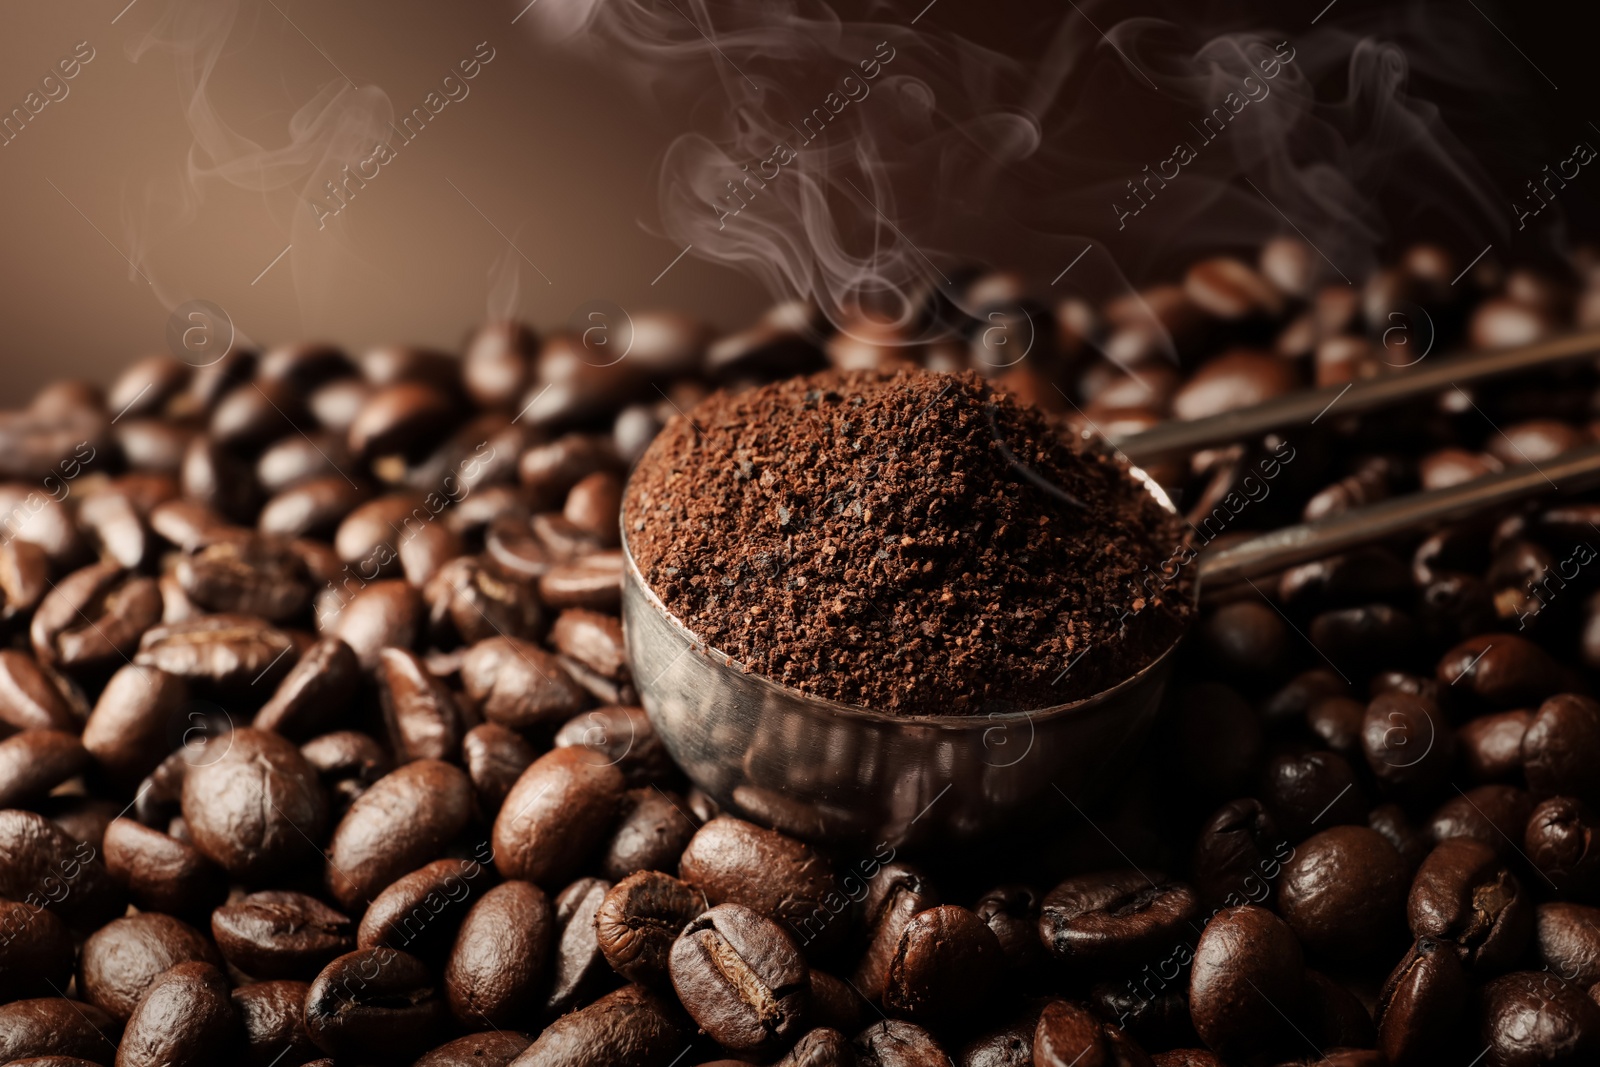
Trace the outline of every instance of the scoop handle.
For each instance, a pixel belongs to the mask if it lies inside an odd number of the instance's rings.
[[[1600,485],[1600,443],[1569,450],[1542,464],[1519,466],[1448,487],[1402,496],[1310,523],[1286,527],[1213,551],[1201,553],[1198,563],[1201,591],[1216,590],[1353,548],[1457,521],[1489,509],[1546,494],[1579,492]]]

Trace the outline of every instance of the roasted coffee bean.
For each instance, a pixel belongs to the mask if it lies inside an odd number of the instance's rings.
[[[78,523],[98,547],[102,556],[130,569],[139,568],[151,554],[154,544],[141,514],[128,494],[112,489],[107,489],[86,498],[78,508]]]
[[[348,432],[349,449],[355,454],[367,458],[402,455],[410,459],[422,458],[457,419],[455,406],[447,392],[417,382],[402,382],[379,388],[366,400],[351,423]]]
[[[1090,1005],[1100,1017],[1113,1023],[1117,1029],[1124,1031],[1141,1045],[1162,1046],[1197,1043],[1198,1039],[1190,1022],[1186,991],[1182,986],[1168,986],[1155,993],[1144,990],[1125,980],[1121,983],[1098,982],[1090,991]]]
[[[359,662],[351,647],[337,637],[323,637],[305,651],[284,676],[272,695],[256,714],[253,724],[258,729],[272,731],[294,740],[305,740],[324,732],[339,717],[340,709],[348,706],[356,695],[361,678]]]
[[[94,846],[72,839],[47,818],[36,813],[17,810],[0,810],[0,897],[44,907],[63,918],[69,925],[85,929],[95,929],[125,911],[125,901],[120,888],[104,867]]]
[[[48,729],[23,731],[0,742],[0,808],[21,807],[42,798],[58,785],[82,772],[90,762],[90,755],[74,734]]]
[[[774,1067],[854,1067],[857,1061],[854,1049],[845,1034],[837,1029],[818,1027],[805,1034]],[[745,1061],[726,1061],[731,1064],[737,1064]]]
[[[899,1019],[886,1019],[858,1033],[853,1039],[859,1067],[953,1067],[951,1060],[929,1032],[914,1023]]]
[[[1533,799],[1526,791],[1512,786],[1494,785],[1478,787],[1445,801],[1434,813],[1428,828],[1435,843],[1459,836],[1481,841],[1506,857],[1513,856],[1534,807]]]
[[[431,524],[433,514],[424,504],[423,494],[402,492],[385,495],[357,506],[340,522],[333,539],[333,547],[339,558],[365,580],[379,577],[392,578],[402,574],[397,545],[401,541],[414,537],[418,528]]]
[[[506,637],[493,637],[473,645],[462,661],[461,676],[466,694],[480,709],[485,719],[513,729],[521,730],[564,720],[582,709],[588,702],[587,695],[572,679],[556,657],[528,642]]]
[[[1004,964],[998,939],[978,915],[962,907],[944,905],[916,914],[906,926],[888,972],[883,994],[885,1007],[925,1024],[960,1019],[983,1008],[983,994],[997,986]]]
[[[1510,634],[1497,633],[1477,636],[1462,642],[1450,650],[1439,660],[1436,675],[1441,686],[1448,686],[1494,709],[1505,709],[1537,704],[1565,687],[1566,673],[1542,648],[1523,638]]]
[[[405,581],[375,581],[360,587],[346,600],[342,591],[335,591],[338,605],[335,615],[328,617],[319,604],[319,627],[323,635],[340,638],[354,651],[362,667],[367,670],[375,669],[381,650],[387,647],[412,648],[422,630],[424,611],[420,594]]]
[[[220,398],[212,411],[208,429],[212,439],[225,448],[240,452],[253,453],[273,441],[298,429],[297,423],[307,421],[300,393],[285,382],[259,378],[233,389]]]
[[[250,894],[216,909],[211,916],[211,928],[216,944],[230,965],[257,979],[310,979],[334,958],[355,949],[355,928],[347,917],[310,896],[295,892],[272,890]]]
[[[860,911],[866,936],[865,946],[859,958],[852,981],[864,996],[872,1000],[882,1000],[890,968],[900,947],[904,932],[914,916],[942,903],[935,886],[922,870],[903,863],[888,863],[879,868],[868,884],[861,901]],[[807,930],[806,944],[815,938],[816,934]],[[1037,943],[1036,929],[1033,936]]]
[[[1486,1062],[1502,1067],[1532,1067],[1536,1065],[1593,1063],[1600,1054],[1600,1007],[1577,987],[1548,972],[1523,972],[1504,975],[1485,985],[1478,997],[1481,1014],[1478,1035],[1488,1048]]]
[[[399,648],[386,648],[380,652],[376,672],[378,691],[391,748],[401,762],[417,759],[450,759],[458,756],[463,728],[454,695],[444,683],[433,676],[415,653]]]
[[[627,790],[621,801],[615,827],[603,850],[598,868],[607,879],[621,880],[638,871],[676,869],[682,853],[698,827],[684,812],[682,798],[653,787]]]
[[[132,416],[157,414],[188,385],[192,371],[189,365],[170,355],[155,355],[138,360],[121,373],[107,392],[106,403],[109,410]]]
[[[1378,999],[1378,1046],[1393,1067],[1407,1067],[1434,1062],[1441,1049],[1452,1048],[1468,998],[1469,980],[1453,944],[1426,936],[1419,938],[1386,981]]]
[[[1522,840],[1528,861],[1559,894],[1586,900],[1600,897],[1600,819],[1580,800],[1570,797],[1553,797],[1539,804],[1531,814]]]
[[[482,723],[468,731],[462,741],[462,759],[475,791],[481,809],[486,815],[497,812],[516,781],[536,757],[536,752],[521,736],[503,726],[493,723]]]
[[[622,577],[622,558],[620,552],[597,552],[582,556],[574,562],[554,565],[537,578],[540,599],[549,607],[557,609],[578,608],[614,613],[620,608]]]
[[[413,956],[382,946],[357,950],[334,959],[316,976],[305,999],[304,1018],[305,1027],[315,1045],[339,1059],[348,1057],[380,1062],[407,1062],[420,1049],[434,1045],[446,1021],[446,1012],[427,967]]]
[[[115,818],[106,828],[103,845],[104,861],[111,876],[127,889],[131,902],[142,911],[162,912],[182,917],[203,916],[226,897],[227,885],[223,872],[192,845],[127,818]]]
[[[616,767],[596,763],[584,749],[554,749],[531,764],[514,785],[495,820],[493,832],[495,862],[502,875],[552,886],[564,884],[598,848],[616,817],[626,784]]]
[[[259,508],[261,495],[255,480],[252,464],[242,456],[233,452],[213,436],[201,433],[191,439],[184,453],[179,473],[184,496],[200,502],[231,521],[243,523]]]
[[[978,898],[973,910],[989,927],[999,940],[1006,969],[1015,972],[1026,972],[1043,960],[1042,947],[1037,932],[1043,897],[1032,887],[1020,884],[1007,884],[992,889]]]
[[[552,965],[553,979],[545,1005],[545,1014],[560,1015],[615,982],[615,975],[600,949],[594,920],[611,886],[601,879],[583,878],[566,887],[554,900],[555,918],[558,933]]]
[[[995,1028],[988,1030],[964,1044],[958,1051],[953,1061],[960,1067],[1033,1067],[1033,1041],[1038,1019],[1044,1005],[1030,1004]]]
[[[522,484],[532,495],[534,508],[544,509],[560,504],[572,487],[588,475],[599,472],[619,472],[620,464],[611,441],[599,435],[567,434],[548,444],[535,446],[524,452],[519,462],[519,473]]]
[[[153,667],[183,679],[201,693],[234,694],[260,683],[275,685],[293,664],[297,647],[292,636],[255,617],[238,615],[210,615],[154,627],[145,633],[133,662],[136,667]]]
[[[1177,392],[1172,401],[1173,415],[1180,419],[1196,419],[1260,403],[1293,389],[1297,384],[1291,366],[1285,361],[1268,353],[1235,348],[1212,358],[1200,366]]]
[[[474,903],[459,927],[444,970],[444,984],[451,1012],[460,1024],[469,1028],[506,1026],[537,1013],[555,938],[555,917],[546,893],[530,882],[510,881],[490,889]]]
[[[1600,704],[1590,698],[1562,693],[1545,701],[1529,723],[1522,740],[1523,767],[1530,789],[1541,794],[1558,794],[1580,798],[1589,803],[1600,803],[1600,787],[1595,770],[1600,764]]]
[[[156,976],[148,983],[148,988],[129,1017],[116,1058],[117,1067],[189,1067],[213,1063],[218,1052],[238,1041],[243,1031],[229,994],[228,982],[216,965],[203,961],[183,962]]]
[[[0,1054],[9,1064],[38,1057],[78,1059],[109,1067],[114,1061],[117,1041],[121,1035],[121,1023],[94,1005],[52,996],[0,1004]]]
[[[1505,782],[1514,780],[1523,769],[1522,743],[1528,726],[1533,721],[1534,713],[1525,708],[1480,716],[1462,725],[1457,731],[1457,746],[1463,764],[1472,779],[1479,782]]]
[[[1206,925],[1195,948],[1190,975],[1189,1000],[1195,1030],[1206,1044],[1226,1059],[1245,1058],[1287,1044],[1293,1032],[1288,1020],[1298,1011],[1306,993],[1306,976],[1301,947],[1290,928],[1269,911],[1250,905],[1219,911]]]
[[[364,949],[382,945],[404,951],[429,963],[444,959],[455,939],[457,929],[468,911],[473,897],[490,880],[483,866],[475,860],[443,859],[431,862],[393,882],[377,895],[363,916],[357,932],[357,946]]]
[[[518,1067],[575,1067],[603,1063],[621,1067],[669,1067],[683,1052],[690,1030],[681,1019],[679,1010],[666,999],[639,986],[628,986],[605,995],[584,1008],[559,1017],[512,1063]]]
[[[210,743],[184,776],[183,813],[197,850],[236,878],[254,882],[293,866],[311,863],[318,855],[313,843],[321,840],[327,819],[327,801],[314,770],[293,743],[271,732],[242,727]]]
[[[65,923],[53,913],[33,904],[0,898],[0,1003],[48,994],[65,989],[73,971],[74,951],[72,937]]]
[[[594,924],[600,950],[615,971],[628,981],[646,985],[662,985],[667,979],[669,954],[684,928],[708,907],[701,892],[659,871],[647,870],[632,875],[615,884],[606,894],[596,914]]]
[[[1109,1026],[1088,1009],[1077,1004],[1060,1000],[1049,1003],[1043,1010],[1033,1036],[1033,1063],[1038,1067],[1063,1067],[1083,1063],[1096,1063],[1126,1067],[1149,1064],[1149,1059],[1120,1029]]]
[[[1338,826],[1322,831],[1298,845],[1294,856],[1284,866],[1277,908],[1301,942],[1311,950],[1336,959],[1360,959],[1393,944],[1401,932],[1410,870],[1396,849],[1375,830],[1356,826]]]
[[[1192,934],[1200,909],[1193,889],[1182,883],[1148,878],[1134,869],[1074,877],[1058,885],[1044,899],[1038,926],[1045,948],[1058,958],[1080,969],[1132,963],[1139,959],[1158,957],[1173,945]]]
[[[545,625],[544,612],[531,580],[521,576],[501,573],[494,565],[476,557],[460,556],[444,564],[430,577],[424,587],[424,596],[428,604],[430,632],[440,637],[460,639],[463,643],[474,644],[499,636],[531,641],[542,635]]]
[[[608,705],[585,711],[567,721],[555,735],[555,747],[583,746],[596,761],[616,765],[631,787],[670,783],[681,776],[644,709],[635,705]]]
[[[1208,654],[1214,657],[1220,673],[1227,677],[1256,684],[1268,681],[1284,667],[1288,660],[1290,632],[1283,618],[1269,605],[1259,601],[1245,600],[1221,606],[1201,622],[1199,636]]]
[[[1533,911],[1520,882],[1488,845],[1463,837],[1443,841],[1431,852],[1418,871],[1408,894],[1407,913],[1412,933],[1418,937],[1431,937],[1452,942],[1469,970],[1497,971],[1510,965],[1524,952],[1532,933]]]
[[[1320,829],[1343,824],[1361,825],[1365,822],[1366,804],[1349,763],[1332,752],[1314,751],[1297,755],[1285,753],[1269,760],[1261,787],[1261,798],[1290,842],[1299,841]]]
[[[473,801],[470,781],[462,770],[440,761],[423,759],[401,766],[382,778],[354,800],[334,831],[327,849],[326,884],[329,892],[342,907],[352,908],[365,903],[400,876],[438,857],[448,843],[464,829],[472,815]]]
[[[232,991],[232,1002],[244,1034],[247,1061],[254,1067],[271,1067],[276,1062],[284,1067],[297,1067],[319,1058],[321,1054],[304,1029],[303,1010],[309,986],[306,982],[278,980],[245,985]]]
[[[258,617],[277,622],[285,621],[300,613],[310,602],[312,587],[305,563],[284,538],[260,535],[244,540],[219,540],[181,558],[174,573],[188,598],[209,611]]]
[[[798,949],[778,925],[740,904],[721,904],[692,919],[670,948],[671,983],[684,1007],[706,1033],[727,1049],[760,1054],[787,1043],[802,1031],[809,986],[808,968]],[[973,916],[974,924],[993,942],[993,935]],[[992,963],[998,966],[998,945],[992,943]]]
[[[354,731],[335,731],[312,739],[301,747],[301,753],[316,771],[329,795],[332,809],[341,814],[348,810],[351,803],[377,781],[389,773],[392,767],[388,754],[379,743],[367,734]]]
[[[1306,713],[1306,725],[1327,747],[1348,760],[1363,758],[1362,743],[1362,727],[1367,711],[1367,704],[1349,697],[1335,696],[1317,700]]]
[[[567,494],[562,516],[581,530],[594,536],[602,547],[615,549],[620,543],[619,519],[623,487],[621,479],[613,472],[597,471],[579,480]]]
[[[324,431],[309,435],[293,435],[280,439],[262,452],[256,463],[255,470],[257,480],[267,494],[277,494],[313,479],[339,475],[339,471],[355,468],[355,458],[348,453],[343,435],[336,432]]]
[[[703,891],[711,904],[739,903],[780,924],[805,947],[828,948],[846,933],[845,924],[829,922],[833,913],[822,902],[835,888],[836,879],[832,862],[811,846],[739,819],[721,815],[703,825],[689,843],[680,859],[679,872],[681,879]]]
[[[567,609],[557,618],[550,635],[551,642],[562,655],[607,679],[621,681],[629,679],[626,655],[624,650],[620,620],[615,617],[581,609]]]
[[[328,537],[351,510],[372,497],[372,490],[367,486],[353,481],[344,473],[332,473],[299,482],[273,496],[261,507],[256,524],[261,533],[292,537]]]
[[[198,961],[221,967],[223,962],[215,946],[193,927],[171,916],[155,913],[141,913],[114,920],[87,937],[82,947],[77,975],[80,995],[116,1018],[126,1021],[157,975],[178,964]]]
[[[116,785],[130,787],[155,770],[192,724],[187,718],[189,687],[182,678],[155,667],[130,664],[119,669],[109,680],[83,730],[82,743],[98,765]]]
[[[471,1034],[446,1043],[418,1058],[412,1067],[507,1067],[532,1041],[527,1034],[516,1031],[498,1030],[477,1034]]]
[[[1568,902],[1557,901],[1539,905],[1536,909],[1535,924],[1536,943],[1539,956],[1549,970],[1582,988],[1590,988],[1600,981],[1600,908]]]
[[[8,649],[0,651],[0,724],[19,730],[36,729],[53,729],[74,732],[82,727],[60,689],[27,653]]]
[[[1367,707],[1361,737],[1368,768],[1387,790],[1402,795],[1424,795],[1435,791],[1449,775],[1454,760],[1454,737],[1437,706],[1427,698],[1396,691],[1378,694]]]
[[[161,619],[161,598],[155,580],[130,574],[114,562],[100,562],[62,578],[41,600],[29,628],[33,649],[40,663],[69,670],[102,670],[122,665],[138,649],[142,635]]]

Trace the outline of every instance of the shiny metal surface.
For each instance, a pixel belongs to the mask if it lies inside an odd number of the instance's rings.
[[[1081,805],[1126,772],[1157,713],[1177,642],[1142,671],[1114,688],[1079,701],[1029,712],[971,716],[899,717],[809,696],[749,671],[687,630],[647,587],[630,552],[624,530],[623,623],[631,671],[648,714],[671,754],[692,780],[730,810],[796,836],[838,844],[886,842],[896,847],[929,842],[958,842],[1025,821],[1037,811],[1061,818],[1060,790]],[[1173,507],[1158,485],[1136,472],[1168,511]]]

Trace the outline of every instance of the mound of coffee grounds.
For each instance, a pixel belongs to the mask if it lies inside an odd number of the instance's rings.
[[[734,394],[719,393],[670,424],[649,447],[631,480],[622,513],[629,546],[647,582],[676,616],[711,646],[783,685],[835,700],[900,714],[974,714],[1045,707],[1086,696],[1131,675],[1172,643],[1192,610],[1183,582],[1165,583],[1158,577],[1180,543],[1180,522],[1162,511],[1108,451],[1056,430],[1041,413],[973,373],[943,374],[908,369],[895,372],[829,372]]]

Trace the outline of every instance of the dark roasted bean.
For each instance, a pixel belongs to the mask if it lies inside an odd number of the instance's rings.
[[[1132,963],[1140,959],[1163,955],[1166,949],[1191,934],[1200,909],[1193,890],[1181,883],[1152,879],[1132,869],[1071,878],[1052,889],[1043,902],[1039,924],[1040,936],[1050,953],[1080,969]]]
[[[628,986],[605,995],[585,1007],[563,1016],[547,1027],[513,1064],[517,1067],[577,1067],[602,1063],[623,1067],[670,1067],[675,1056],[682,1055],[690,1030],[681,1019],[677,1006],[640,986]]]
[[[375,674],[391,749],[401,762],[417,759],[452,759],[458,756],[463,728],[455,697],[446,685],[431,674],[418,656],[406,649],[386,648],[380,652]]]
[[[1539,804],[1530,815],[1523,839],[1523,846],[1528,860],[1543,878],[1557,893],[1586,900],[1600,896],[1600,821],[1586,804],[1573,797],[1553,797]]]
[[[575,683],[556,657],[528,642],[506,637],[493,637],[473,645],[463,660],[461,670],[463,686],[469,698],[478,705],[485,719],[518,730],[564,720],[583,708],[588,701],[582,689]]]
[[[276,980],[245,985],[232,992],[233,1005],[244,1032],[248,1061],[252,1067],[271,1067],[275,1063],[281,1063],[282,1067],[298,1067],[320,1057],[320,1052],[312,1042],[304,1026],[303,1011],[309,985],[300,981]]]
[[[586,750],[569,748],[547,752],[526,769],[508,794],[493,827],[495,863],[503,876],[531,881],[547,886],[563,885],[598,848],[615,820],[626,784],[617,768],[596,762]]]
[[[158,975],[177,964],[198,961],[221,967],[223,962],[216,949],[198,930],[171,916],[154,913],[141,913],[112,921],[95,932],[83,943],[78,968],[78,990],[86,1000],[125,1022]]]
[[[1292,1017],[1305,997],[1306,977],[1301,948],[1290,928],[1266,910],[1250,905],[1222,910],[1208,922],[1196,946],[1190,977],[1190,1005],[1195,1029],[1204,1042],[1225,1058],[1244,1057],[1287,1044],[1293,1031],[1284,1013]]]
[[[188,918],[205,915],[226,896],[226,880],[222,871],[192,845],[127,818],[117,818],[106,827],[103,847],[105,864],[112,877],[126,887],[132,903],[143,911],[157,911]]]
[[[230,965],[257,979],[291,978],[309,980],[335,957],[355,949],[355,928],[347,917],[310,896],[293,892],[273,890],[254,893],[214,910],[210,925],[216,944]]]
[[[780,924],[804,948],[817,941],[819,948],[834,944],[845,933],[844,924],[828,922],[832,913],[822,902],[835,888],[834,866],[822,853],[801,842],[735,818],[722,816],[705,823],[691,840],[680,860],[679,877],[703,891],[711,904],[739,903]]]
[[[94,846],[71,838],[48,819],[35,813],[17,810],[0,810],[0,897],[45,907],[76,927],[94,929],[125,911],[125,902],[119,886],[104,867]]]
[[[293,743],[271,732],[242,727],[209,743],[184,776],[182,811],[197,850],[236,878],[255,882],[290,867],[310,864],[319,857],[313,842],[320,841],[327,821],[327,801],[315,772]]]
[[[462,741],[462,759],[477,796],[480,808],[486,816],[496,813],[519,777],[536,757],[535,749],[517,733],[495,723],[481,723],[467,732]]]
[[[739,904],[721,904],[692,919],[670,948],[671,983],[684,1007],[706,1033],[723,1046],[741,1052],[761,1053],[786,1044],[801,1032],[810,984],[806,963],[790,939],[776,923]],[[974,918],[976,925],[992,941],[993,935]],[[998,964],[998,947],[994,946],[994,963]]]
[[[1409,893],[1407,911],[1411,932],[1418,937],[1432,937],[1451,941],[1469,969],[1500,970],[1514,962],[1524,951],[1532,934],[1533,910],[1516,876],[1502,863],[1493,849],[1473,839],[1461,837],[1443,841],[1431,852],[1418,871]]]
[[[33,904],[0,898],[0,1003],[29,997],[46,996],[65,989],[73,971],[74,949],[71,934],[64,922],[53,913]]]
[[[1306,948],[1334,958],[1359,960],[1395,943],[1401,930],[1410,871],[1397,850],[1375,830],[1356,826],[1335,826],[1302,841],[1283,869],[1277,908]]]
[[[507,1026],[536,1012],[550,963],[551,948],[555,937],[555,917],[545,892],[530,883],[512,880],[490,889],[472,907],[460,925],[443,974],[449,1006],[458,1023],[470,1028]]]
[[[229,994],[228,983],[218,967],[203,961],[182,962],[154,977],[129,1018],[116,1057],[117,1067],[199,1067],[213,1062],[219,1050],[238,1042],[243,1030]]]
[[[1426,936],[1419,938],[1386,981],[1378,1000],[1378,1046],[1393,1067],[1409,1067],[1433,1062],[1440,1050],[1452,1046],[1468,999],[1469,982],[1458,954],[1450,943]]]
[[[304,1018],[306,1030],[318,1047],[338,1058],[355,1057],[378,1062],[407,1062],[419,1048],[429,1048],[438,1039],[447,1015],[427,967],[413,956],[383,946],[357,950],[332,960],[313,980],[305,1001]]]
[[[615,983],[615,976],[600,949],[594,920],[611,886],[601,879],[583,878],[566,887],[554,900],[555,920],[559,932],[552,963],[553,979],[545,1006],[546,1014],[559,1015]]]
[[[474,860],[442,859],[431,862],[393,882],[378,894],[363,916],[357,932],[357,946],[364,949],[382,945],[412,954],[431,964],[443,959],[455,940],[457,929],[467,913],[474,894],[482,891],[489,879],[482,865]]]
[[[331,895],[342,907],[353,908],[365,903],[397,878],[439,856],[447,845],[467,824],[473,813],[471,782],[460,769],[440,761],[424,759],[401,766],[383,777],[355,799],[334,831],[327,849],[326,884]]]
[[[943,905],[917,914],[907,923],[886,978],[883,995],[884,1006],[925,1024],[945,1025],[983,1010],[986,996],[997,985],[1004,966],[999,940],[979,916],[962,907]]]
[[[283,677],[273,694],[256,714],[253,724],[256,728],[275,732],[294,740],[306,740],[326,730],[355,696],[360,680],[360,663],[351,648],[337,637],[324,637],[307,649]]]
[[[606,894],[595,916],[595,930],[600,950],[615,971],[629,981],[647,985],[662,985],[667,979],[669,954],[681,931],[707,908],[701,892],[670,876],[651,870],[641,871],[618,882]]]

